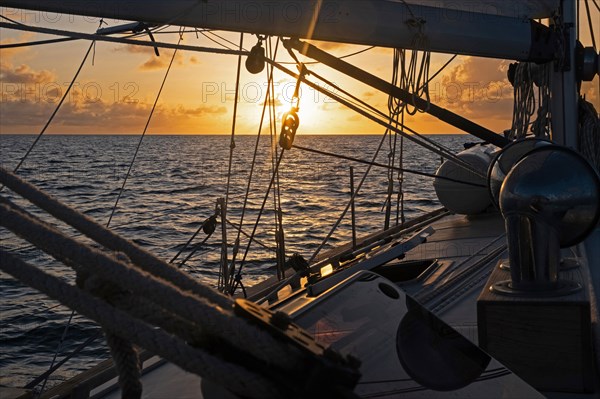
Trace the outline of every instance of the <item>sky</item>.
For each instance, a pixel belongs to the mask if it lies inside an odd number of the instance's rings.
[[[47,131],[51,134],[142,134],[173,53],[172,49],[161,49],[158,58],[151,48],[99,41],[85,63],[71,91]],[[238,56],[178,51],[148,127],[148,134],[231,134]],[[88,49],[89,41],[72,41],[39,46],[0,50],[0,134],[39,133],[62,97]],[[462,115],[496,132],[501,132],[509,128],[511,123],[513,90],[505,76],[510,61],[458,55],[430,84],[430,97],[432,102]],[[355,113],[332,99],[303,85],[299,102],[300,132],[304,134],[381,134],[384,128]],[[257,134],[267,90],[267,71],[254,75],[246,71],[242,59],[235,134]],[[100,19],[48,13],[37,13],[0,7],[0,14],[22,23],[74,31],[94,33]],[[308,67],[338,86],[387,114],[387,95],[319,64]],[[391,77],[393,50],[383,48],[373,48],[345,60],[388,81]],[[183,35],[182,43],[197,46],[238,48],[240,40],[240,33],[224,32],[201,35],[191,32]],[[274,75],[276,112],[278,120],[290,107],[296,81],[277,71]],[[413,116],[407,116],[406,125],[420,133],[460,133],[457,129],[426,114],[418,112]],[[14,43],[48,39],[54,36],[0,29],[0,43]],[[365,49],[365,46],[318,42],[317,46],[338,56],[343,56]],[[588,99],[600,110],[597,76],[593,82],[585,83],[582,89]],[[447,54],[432,54],[430,74],[438,70],[452,56]],[[170,28],[155,36],[160,41],[177,42],[179,36]],[[242,45],[247,51],[257,43],[256,37],[245,33]],[[584,44],[591,45],[590,34],[587,24],[582,24],[580,34]],[[283,62],[293,61],[280,46],[276,59]],[[110,27],[124,22],[105,20]],[[594,21],[600,20],[598,12],[592,8]],[[312,61],[300,56],[301,61]],[[269,129],[266,122],[262,130]],[[295,65],[285,65],[292,70]]]

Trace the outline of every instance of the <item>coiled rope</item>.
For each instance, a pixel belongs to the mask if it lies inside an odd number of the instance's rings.
[[[579,148],[582,154],[590,163],[594,167],[599,174],[600,172],[600,120],[597,112],[591,103],[582,98],[579,100],[579,116],[578,120],[579,124]]]
[[[511,128],[509,132],[508,138],[512,140],[523,139],[530,131],[535,137],[542,138],[550,138],[551,114],[551,95],[550,80],[552,63],[548,63],[540,65],[532,63],[522,62],[511,65],[511,69],[514,73],[509,72],[509,77],[514,88],[513,118]],[[537,112],[536,121],[530,122],[531,118]],[[538,86],[537,101],[535,92],[534,85]]]
[[[510,131],[509,138],[513,140],[517,139],[524,138],[528,132],[531,117],[535,112],[535,108],[536,102],[533,87],[533,81],[531,77],[531,64],[527,63],[517,63],[515,70],[515,74],[513,86],[514,88],[514,98],[512,126]]]

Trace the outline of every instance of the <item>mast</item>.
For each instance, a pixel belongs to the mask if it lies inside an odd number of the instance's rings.
[[[106,0],[99,2],[48,0],[0,0],[2,6],[51,12],[74,14],[113,19],[140,21],[152,24],[167,24],[241,32],[397,48],[416,48],[414,41],[415,25],[421,25],[428,38],[427,48],[417,48],[436,52],[528,61],[550,61],[554,55],[550,29],[530,19],[532,13],[519,12],[519,3],[509,3],[516,8],[513,13],[480,13],[479,7],[464,10],[453,8],[441,8],[396,1],[336,0],[294,0],[278,1],[224,0],[220,1],[176,0],[169,1],[155,0]]]
[[[555,63],[555,67],[551,77],[552,81],[552,138],[555,143],[577,149],[578,143],[578,104],[579,96],[577,84],[575,62],[575,53],[577,38],[577,5],[575,0],[562,0],[561,5],[562,26],[565,31],[564,51],[567,53],[564,56],[564,65],[561,65],[562,60],[558,59]]]

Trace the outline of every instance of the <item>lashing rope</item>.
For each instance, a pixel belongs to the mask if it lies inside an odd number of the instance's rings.
[[[90,224],[86,230],[89,236],[99,237],[110,248],[119,248],[123,251],[110,253],[68,237],[54,227],[4,198],[0,202],[0,225],[37,246],[77,272],[76,286],[31,266],[7,251],[0,249],[0,269],[66,305],[81,314],[101,324],[106,332],[119,371],[123,397],[139,398],[141,394],[137,354],[132,344],[137,344],[191,372],[201,375],[244,397],[261,398],[281,397],[281,388],[288,390],[293,384],[304,384],[291,394],[295,397],[303,397],[305,390],[314,390],[315,386],[301,377],[307,360],[305,353],[234,314],[232,300],[201,284],[195,283],[203,289],[183,290],[171,281],[186,281],[187,276],[163,262],[162,266],[180,278],[165,279],[142,269],[133,259],[140,259],[137,246],[117,236],[105,237],[106,227],[90,221],[85,216],[62,204],[61,220],[72,226],[81,226],[83,221]],[[53,199],[6,170],[0,168],[0,180],[17,193],[25,193],[25,198],[35,203],[45,197],[51,204],[44,206],[57,213]],[[345,397],[356,397],[346,388],[347,380],[339,384],[334,382],[329,391],[345,391]],[[356,362],[347,364],[354,369]]]
[[[552,63],[548,63],[539,65],[533,63],[523,62],[512,64],[509,73],[514,89],[513,117],[512,123],[508,138],[512,140],[523,139],[530,131],[535,137],[544,138],[550,138],[551,112],[551,98],[550,79]],[[535,94],[534,85],[538,85],[538,93],[537,100]],[[532,116],[537,113],[536,121],[530,122]]]
[[[4,250],[0,250],[0,255],[3,261],[0,265],[3,271],[32,287],[63,303],[67,306],[105,326],[107,330],[125,337],[131,341],[136,342],[160,356],[178,365],[186,370],[203,376],[226,387],[230,390],[254,398],[278,398],[278,393],[271,383],[259,375],[237,365],[222,360],[202,350],[189,346],[181,339],[153,327],[137,319],[129,317],[126,313],[107,304],[103,301],[84,291],[72,286],[60,279],[37,269]]]
[[[3,168],[0,167],[0,182],[19,195],[27,199],[35,205],[44,210],[56,218],[65,222],[86,236],[107,248],[117,252],[122,252],[128,256],[131,261],[138,265],[147,272],[157,276],[177,286],[182,290],[189,291],[206,298],[211,302],[222,307],[227,307],[231,305],[230,298],[209,288],[187,275],[178,271],[176,267],[165,262],[151,254],[136,244],[130,242],[84,215],[69,207]]]
[[[256,327],[246,326],[244,321],[234,316],[231,310],[234,303],[229,299],[229,305],[224,308],[211,305],[206,299],[190,292],[183,292],[169,282],[144,272],[122,255],[111,256],[65,236],[52,227],[36,218],[25,214],[15,205],[1,204],[0,210],[1,225],[23,238],[33,243],[58,260],[69,265],[74,265],[77,272],[86,275],[95,275],[120,287],[125,287],[134,294],[151,300],[169,312],[191,321],[198,325],[209,334],[219,337],[226,335],[229,342],[239,350],[248,351],[258,358],[285,368],[290,368],[293,364],[293,359],[287,356],[291,354],[277,345],[272,337],[262,334]],[[248,342],[254,342],[250,348],[246,348]]]

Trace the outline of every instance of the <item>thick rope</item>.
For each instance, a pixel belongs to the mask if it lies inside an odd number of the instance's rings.
[[[138,319],[143,320],[181,338],[190,345],[200,347],[208,342],[207,334],[201,326],[166,311],[162,308],[146,298],[136,296],[129,292],[118,287],[111,283],[96,276],[90,276],[83,281],[77,283],[78,285],[98,297],[100,297],[112,305]]]
[[[141,394],[141,385],[139,381],[140,370],[138,364],[132,345],[117,337],[107,333],[107,341],[111,350],[113,358],[119,371],[120,379],[124,397],[139,397]],[[107,223],[107,228],[110,223],[122,194],[129,175],[147,129],[157,103],[177,52],[177,48],[173,54],[172,58],[162,83],[140,140],[118,196]],[[73,84],[72,81],[65,94],[48,121],[44,128],[15,169],[15,172],[19,168],[41,137],[53,119],[71,88]],[[54,364],[56,357],[64,339],[64,335],[68,329],[73,313],[71,313],[70,319],[65,329],[57,350],[50,366],[50,370]],[[87,58],[92,47],[95,49],[95,42],[92,42],[73,80],[74,81],[79,74]],[[47,381],[47,377],[44,381],[40,393],[44,390]],[[64,40],[73,40],[71,39],[61,39]],[[115,345],[119,343],[118,347]]]
[[[0,269],[16,278],[20,281],[40,291],[102,325],[108,331],[136,343],[145,348],[190,372],[200,375],[225,387],[233,392],[247,397],[258,398],[275,398],[280,396],[275,387],[261,376],[239,366],[226,362],[199,349],[191,347],[179,338],[131,317],[90,294],[70,285],[59,278],[49,275],[30,265],[4,250],[0,250]]]
[[[141,398],[142,392],[142,385],[140,381],[141,373],[139,365],[139,354],[130,341],[122,338],[120,336],[109,331],[105,331],[106,339],[113,360],[119,376],[118,380],[120,385],[122,398],[133,399],[137,399]]]
[[[0,167],[0,182],[32,203],[73,227],[88,237],[109,249],[126,254],[130,260],[147,272],[167,281],[183,290],[191,292],[223,308],[231,307],[233,302],[230,298],[195,280],[186,274],[179,271],[176,267],[165,262],[146,251],[137,245],[125,239],[72,208],[64,204],[5,169]]]
[[[112,231],[134,224],[145,221],[153,221],[167,216],[163,215],[152,215],[152,216],[136,218],[131,218],[129,221],[114,225],[111,228]],[[13,253],[31,249],[35,248],[35,245],[28,244],[20,247],[7,249],[8,251]],[[171,209],[171,213],[177,210],[182,210],[190,204],[182,204],[178,206]],[[84,235],[80,232],[75,232],[71,237],[78,237]],[[62,306],[59,304],[54,306],[47,309],[47,311],[57,306]],[[26,315],[27,317],[30,315]]]
[[[64,236],[52,227],[18,211],[18,207],[1,204],[0,209],[0,224],[32,243],[62,262],[79,265],[77,271],[82,270],[90,274],[95,274],[122,287],[126,287],[135,294],[149,299],[173,313],[203,326],[209,334],[220,337],[226,337],[231,344],[240,350],[248,352],[260,359],[286,369],[295,367],[292,348],[280,346],[274,338],[234,315],[231,310],[231,306],[225,309],[213,306],[203,298],[181,291],[166,281],[155,277],[130,264],[123,255],[109,256],[96,249]],[[248,342],[253,342],[253,346],[248,346]]]

